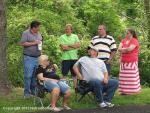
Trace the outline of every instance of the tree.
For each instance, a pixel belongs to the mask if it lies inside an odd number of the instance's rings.
[[[9,93],[10,89],[8,80],[7,71],[7,65],[6,50],[6,21],[5,8],[5,4],[4,0],[0,0],[0,95],[5,95]]]
[[[148,35],[148,39],[149,45],[148,43],[148,48],[150,48],[150,5],[149,0],[144,0],[144,4],[145,10],[147,21]]]

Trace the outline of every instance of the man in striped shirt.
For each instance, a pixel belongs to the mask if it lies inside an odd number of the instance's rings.
[[[93,47],[92,46],[96,48],[96,50],[97,48],[99,52],[98,53],[98,58],[104,61],[106,65],[107,69],[107,70],[110,76],[110,64],[115,54],[117,49],[116,44],[116,43],[113,37],[109,35],[107,35],[106,31],[106,27],[103,25],[99,25],[98,30],[98,36],[93,37],[91,41],[91,45],[89,46]]]

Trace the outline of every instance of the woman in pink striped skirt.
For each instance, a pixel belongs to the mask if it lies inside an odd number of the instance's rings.
[[[139,44],[135,31],[131,29],[128,29],[126,35],[126,36],[121,42],[119,46],[118,51],[120,52],[121,56],[120,70],[119,77],[119,91],[122,95],[131,94],[135,94],[139,93],[141,89],[139,73],[138,66],[138,58]]]

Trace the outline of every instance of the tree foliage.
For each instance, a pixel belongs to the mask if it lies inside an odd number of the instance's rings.
[[[61,51],[59,47],[58,39],[60,35],[64,33],[64,27],[66,23],[71,23],[73,26],[73,32],[77,34],[81,41],[81,48],[79,51],[79,56],[82,56],[86,54],[86,48],[90,40],[93,36],[97,34],[97,28],[99,24],[105,24],[107,27],[107,32],[114,37],[119,45],[120,37],[123,38],[124,34],[126,28],[131,26],[139,32],[139,38],[140,42],[147,42],[147,27],[145,21],[146,19],[144,13],[143,1],[141,0],[82,0],[8,0],[7,5],[7,23],[8,21],[7,28],[8,46],[7,51],[8,55],[9,77],[13,85],[18,86],[23,86],[23,74],[22,51],[22,47],[18,46],[18,43],[20,40],[22,32],[28,28],[31,21],[34,20],[39,20],[42,24],[41,31],[44,41],[43,45],[44,53],[49,55],[53,62],[60,65],[61,59]],[[140,66],[142,74],[142,79],[144,82],[147,75],[143,70],[143,66],[147,64],[141,60],[146,58],[148,52],[143,52],[142,50],[140,57]],[[118,58],[113,63],[112,73],[114,76],[118,76],[119,66]],[[146,48],[142,46],[142,49],[148,51]]]

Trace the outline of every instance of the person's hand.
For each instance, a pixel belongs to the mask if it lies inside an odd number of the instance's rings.
[[[53,64],[53,65],[56,71],[58,68],[59,67],[55,64]]]
[[[113,60],[109,59],[106,61],[106,64],[111,64],[111,61]]]
[[[63,45],[63,50],[69,50],[69,46],[65,45]]]
[[[35,45],[40,44],[41,44],[41,41],[39,40],[35,40],[34,43]]]
[[[118,52],[120,52],[121,54],[122,50],[121,47],[120,49],[119,47]]]
[[[104,78],[103,82],[106,86],[108,83],[108,79],[106,78]]]
[[[120,49],[122,48],[118,49],[119,54],[123,53],[122,52],[122,49]]]
[[[122,48],[117,50],[121,53],[126,53],[127,52],[127,48]]]

